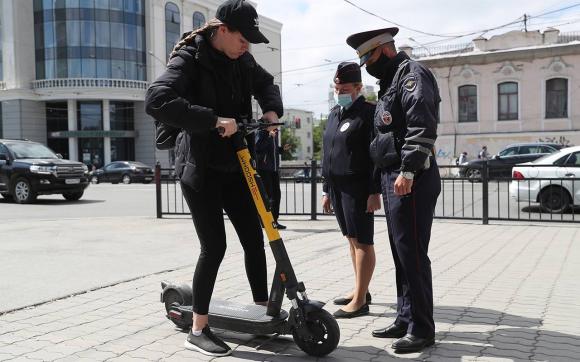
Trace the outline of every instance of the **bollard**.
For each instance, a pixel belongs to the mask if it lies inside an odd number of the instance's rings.
[[[317,161],[313,159],[311,162],[311,169],[310,173],[311,181],[311,220],[317,220]]]
[[[159,161],[157,161],[155,165],[155,173],[156,195],[156,217],[160,219],[161,217],[162,219],[162,210],[161,189],[161,167]]]

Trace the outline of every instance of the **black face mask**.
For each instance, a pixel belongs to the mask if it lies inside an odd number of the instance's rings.
[[[372,76],[378,79],[380,79],[384,76],[386,69],[387,66],[391,59],[388,57],[383,53],[381,53],[380,57],[373,63],[369,65],[366,66],[366,71]]]

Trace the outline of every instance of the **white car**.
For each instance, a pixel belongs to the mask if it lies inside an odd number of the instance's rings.
[[[538,203],[543,211],[553,213],[562,213],[575,205],[580,205],[580,146],[576,146],[562,149],[554,153],[542,157],[534,161],[514,166],[512,170],[512,181],[510,185],[510,196],[519,202]]]

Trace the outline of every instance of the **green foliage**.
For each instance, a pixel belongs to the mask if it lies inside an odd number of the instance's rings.
[[[327,123],[327,118],[320,120],[319,124],[313,127],[313,144],[314,142],[313,149],[314,153],[313,157],[315,160],[322,161],[323,145],[323,136],[325,128]]]
[[[292,129],[286,127],[282,127],[281,138],[281,145],[283,146],[287,144],[291,147],[287,150],[283,151],[282,156],[282,160],[293,160],[295,159],[293,155],[295,154],[297,150],[300,145],[300,141],[298,137],[296,137]]]

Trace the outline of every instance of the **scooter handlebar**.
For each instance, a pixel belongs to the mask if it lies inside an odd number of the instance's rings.
[[[248,134],[260,130],[266,129],[272,127],[282,126],[285,124],[282,122],[268,122],[264,118],[257,120],[251,119],[249,120],[243,119],[239,122],[237,122],[238,128],[238,132],[243,132],[241,133]],[[217,127],[219,135],[224,134],[225,130],[223,127]]]

